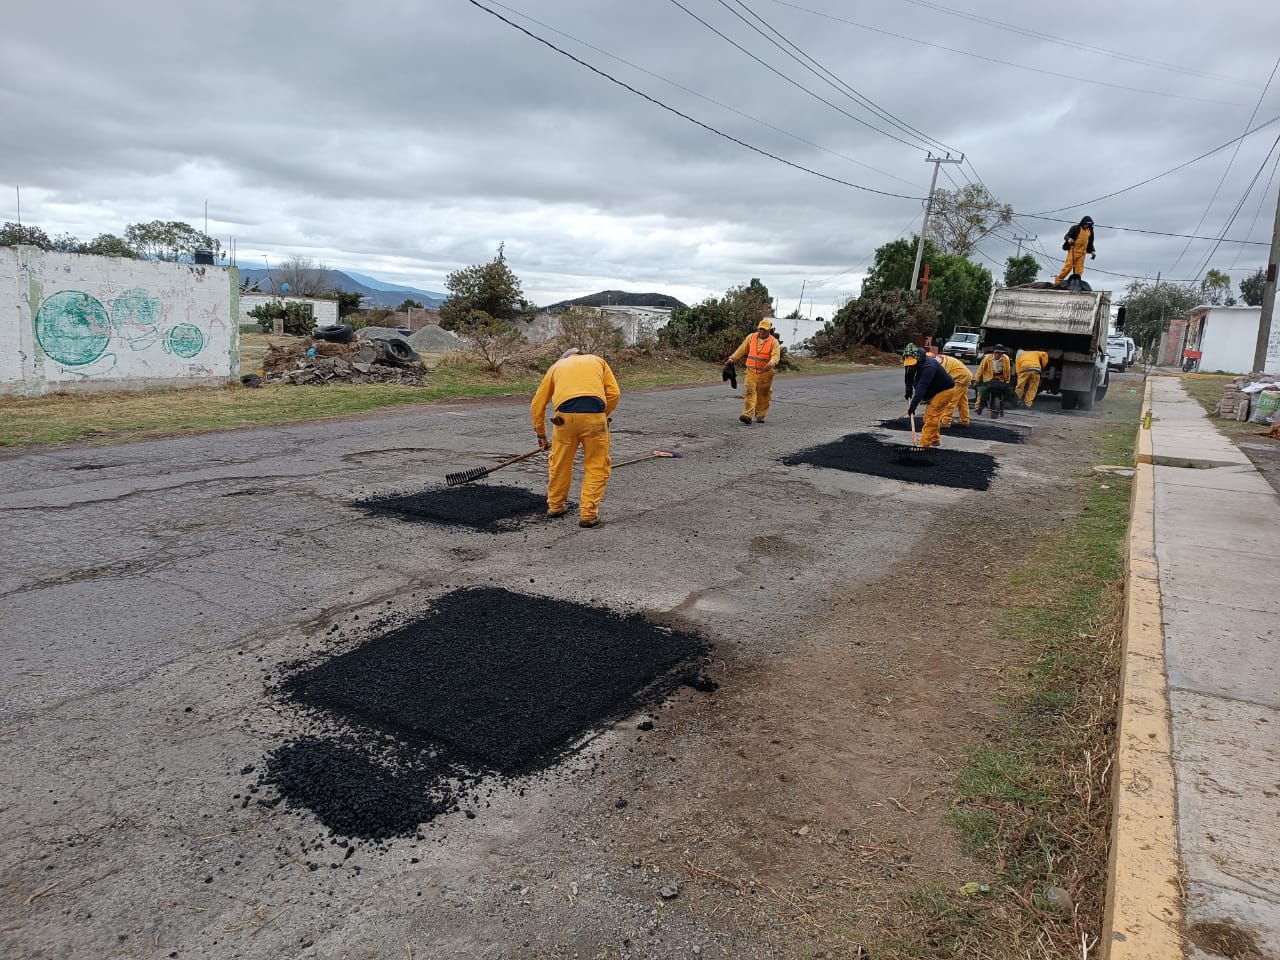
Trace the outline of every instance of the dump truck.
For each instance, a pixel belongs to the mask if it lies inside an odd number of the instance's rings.
[[[1080,291],[1060,289],[1050,284],[1030,284],[1011,288],[993,288],[981,323],[979,349],[984,354],[997,344],[1002,344],[1012,357],[1020,350],[1043,350],[1049,355],[1049,366],[1040,380],[1040,391],[1061,395],[1062,408],[1089,410],[1104,397],[1108,387],[1107,338],[1110,320],[1110,293],[1106,291]]]

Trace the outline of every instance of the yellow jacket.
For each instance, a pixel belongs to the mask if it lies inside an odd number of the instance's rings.
[[[618,405],[620,392],[615,376],[604,358],[587,354],[575,354],[559,360],[550,367],[536,391],[531,404],[531,413],[535,433],[544,437],[546,408],[550,402],[556,408],[566,401],[580,397],[594,397],[603,401],[605,414],[612,413]]]
[[[768,371],[776,369],[780,359],[780,342],[776,336],[770,336]],[[757,333],[753,332],[745,338],[740,346],[730,357],[730,362],[736,362],[748,354],[753,339],[757,337]]]
[[[1027,351],[1023,352],[1016,360],[1016,369],[1019,374],[1030,371],[1040,372],[1048,363],[1049,358],[1046,352],[1042,351]]]
[[[987,354],[980,363],[976,375],[977,383],[984,383],[988,381],[999,380],[1009,382],[1013,379],[1014,361],[1009,355],[1004,355],[1003,371],[1002,375],[996,375],[994,366],[995,354]]]
[[[967,386],[971,381],[972,377],[966,365],[958,359],[949,355],[940,354],[937,358],[945,370],[955,381],[958,386]]]

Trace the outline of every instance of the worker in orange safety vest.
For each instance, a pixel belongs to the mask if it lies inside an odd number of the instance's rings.
[[[776,369],[781,357],[781,344],[772,331],[772,323],[767,317],[760,321],[756,331],[748,335],[737,350],[726,359],[725,364],[735,363],[745,357],[746,373],[743,395],[743,408],[739,420],[746,425],[752,423],[753,416],[756,423],[763,423],[771,403],[772,385]]]

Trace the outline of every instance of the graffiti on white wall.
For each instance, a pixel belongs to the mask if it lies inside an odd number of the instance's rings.
[[[82,386],[127,388],[152,385],[224,382],[238,373],[238,292],[234,268],[53,253],[25,247],[0,249],[0,353],[10,361],[0,366],[0,392],[39,393]]]

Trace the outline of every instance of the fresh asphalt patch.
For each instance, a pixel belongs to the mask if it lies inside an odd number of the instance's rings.
[[[988,490],[997,468],[997,459],[987,454],[937,448],[915,455],[908,455],[909,443],[887,443],[874,435],[860,433],[847,435],[835,441],[799,451],[781,458],[781,463],[792,466],[805,464],[817,467],[858,473],[913,483],[965,489]]]
[[[357,501],[354,505],[370,514],[390,516],[401,520],[447,526],[459,526],[487,532],[505,532],[517,529],[524,522],[546,512],[546,496],[520,487],[476,482],[453,487],[431,488],[419,492],[379,496]]]
[[[272,752],[259,783],[275,789],[260,802],[306,808],[335,834],[376,840],[416,833],[420,825],[469,803],[481,777],[517,777],[552,768],[609,723],[661,702],[682,684],[708,692],[716,687],[700,667],[709,645],[699,635],[666,627],[635,614],[493,588],[467,588],[440,597],[424,617],[375,627],[371,636],[352,650],[294,672],[279,684],[278,693],[307,709],[316,728]]]
[[[973,419],[967,427],[952,426],[944,427],[944,436],[964,437],[975,440],[1008,443],[1025,443],[1026,434],[1015,428],[986,423]],[[908,431],[912,428],[906,418],[897,418],[878,422],[882,428],[895,431]],[[920,425],[917,420],[917,431]]]

